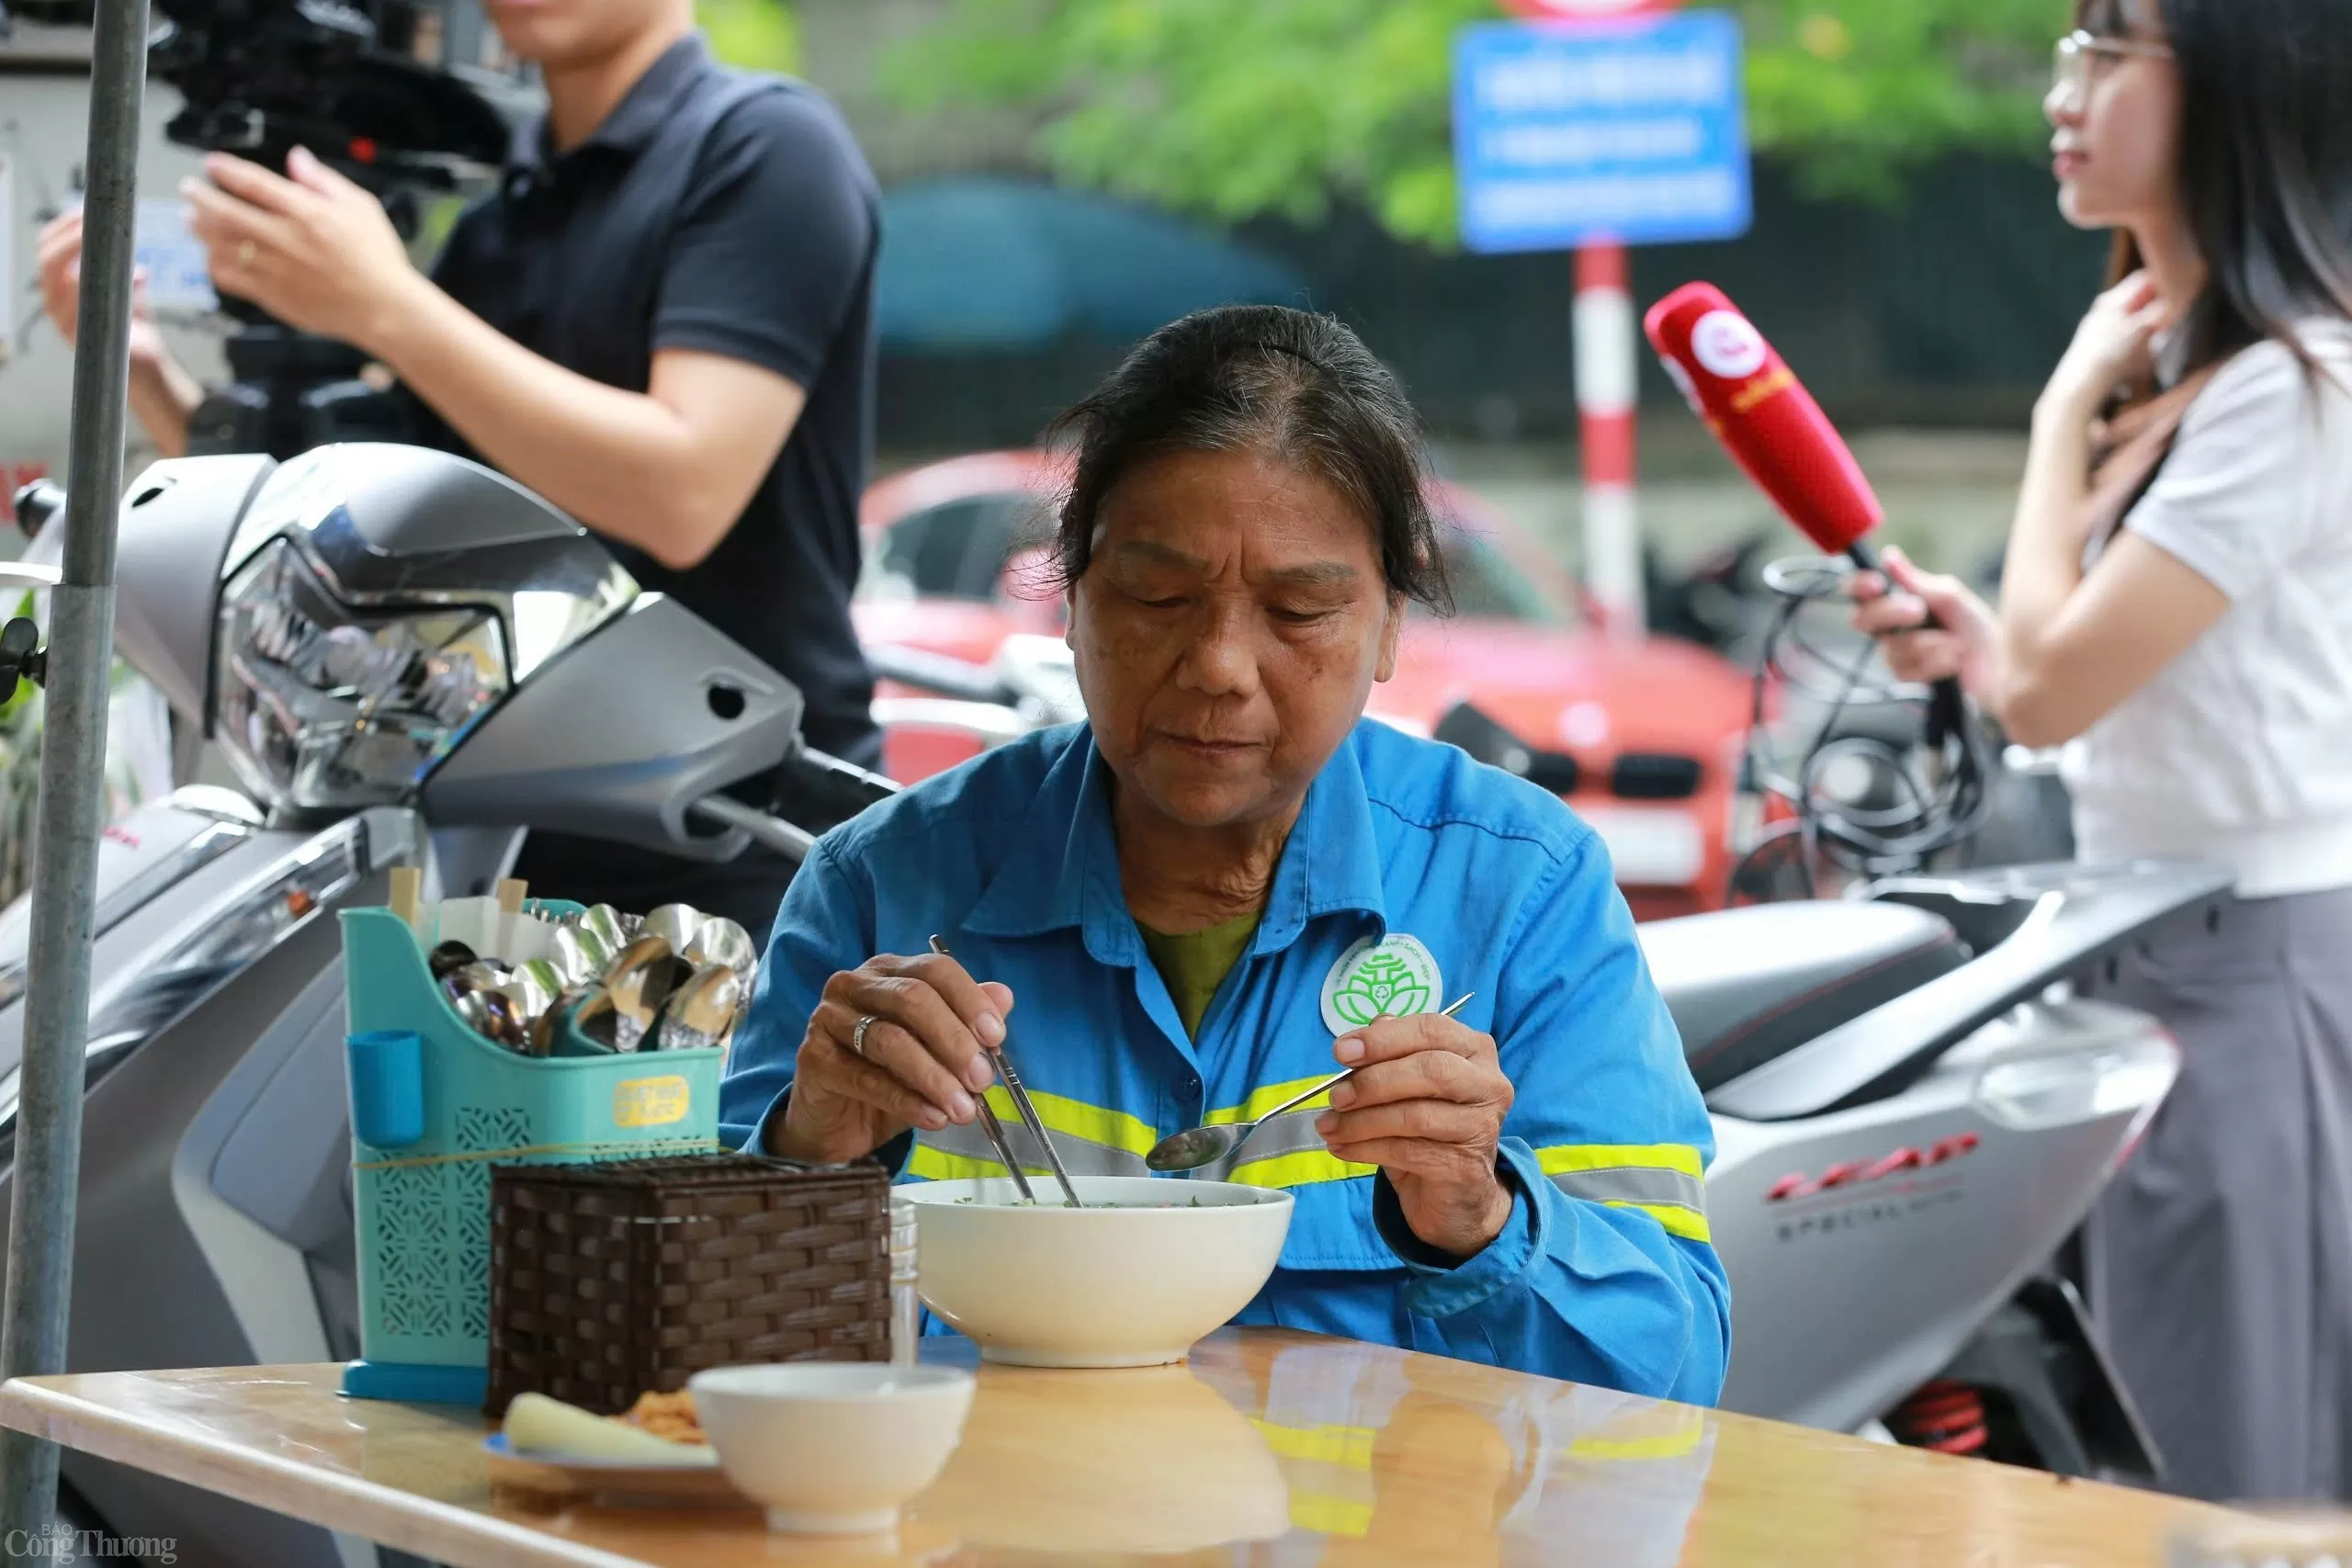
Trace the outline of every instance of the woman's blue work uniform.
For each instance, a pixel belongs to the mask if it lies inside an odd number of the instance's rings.
[[[1016,997],[1008,1047],[1072,1172],[1146,1175],[1142,1157],[1160,1137],[1202,1122],[1246,1120],[1335,1070],[1335,1036],[1378,1015],[1431,1010],[1475,990],[1461,1021],[1493,1035],[1515,1092],[1498,1162],[1516,1201],[1504,1231],[1480,1254],[1452,1268],[1409,1234],[1385,1179],[1329,1155],[1314,1127],[1321,1100],[1268,1123],[1231,1163],[1199,1175],[1291,1190],[1297,1206],[1276,1273],[1236,1321],[1347,1336],[1697,1404],[1717,1399],[1729,1345],[1728,1282],[1711,1244],[1702,1188],[1711,1127],[1599,839],[1553,795],[1460,752],[1364,720],[1312,784],[1253,940],[1190,1037],[1124,903],[1104,768],[1083,725],[1032,734],[912,789],[825,836],[786,897],[722,1099],[724,1137],[740,1147],[786,1091],[804,1028],[829,977],[881,953],[920,954],[937,932],[974,976],[1005,983]],[[911,1180],[1004,1174],[977,1124],[922,1134],[882,1151]],[[999,1111],[1023,1167],[1045,1168],[1008,1104]]]

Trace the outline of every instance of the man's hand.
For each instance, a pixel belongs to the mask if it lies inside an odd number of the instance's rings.
[[[1360,1070],[1330,1091],[1332,1110],[1316,1122],[1333,1156],[1348,1162],[1380,1166],[1395,1190],[1407,1224],[1420,1241],[1460,1258],[1475,1256],[1502,1232],[1514,1201],[1497,1172],[1498,1144],[1515,1092],[1499,1066],[1495,1041],[1453,1019],[1433,1013],[1379,1021],[1336,1042],[1335,1056]]]
[[[205,159],[213,185],[189,179],[181,188],[192,205],[191,231],[207,248],[209,271],[219,291],[248,300],[294,329],[345,342],[372,353],[420,288],[431,288],[413,266],[390,220],[375,197],[299,147],[288,157],[288,178],[241,159],[216,153]]]
[[[770,1151],[785,1157],[836,1164],[861,1158],[912,1126],[933,1131],[977,1118],[975,1098],[994,1079],[994,1068],[982,1051],[1002,1044],[1013,995],[1002,984],[976,982],[951,956],[926,954],[915,957],[878,955],[854,970],[837,973],[828,981],[796,1059],[792,1089],[783,1119],[763,1134]]]
[[[173,357],[152,313],[141,276],[135,272],[128,343],[128,400],[134,413],[162,455],[173,457],[186,453],[188,421],[203,398],[203,389],[192,375]],[[37,243],[38,275],[46,311],[70,348],[77,337],[84,231],[82,213],[78,210],[54,219],[42,229]]]
[[[78,209],[54,219],[42,229],[37,240],[38,279],[48,316],[69,347],[74,344],[78,329],[79,287],[83,243],[83,215]],[[143,275],[135,274],[130,333],[130,362],[134,371],[158,368],[169,356],[147,298]]]

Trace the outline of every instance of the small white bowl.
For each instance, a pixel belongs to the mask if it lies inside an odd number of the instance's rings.
[[[728,1476],[741,1492],[766,1507],[769,1529],[787,1534],[869,1535],[894,1529],[901,1506],[933,1483],[959,1441],[974,1393],[974,1375],[960,1369],[853,1363],[804,1362],[712,1369],[688,1380],[698,1418]]]
[[[1044,1196],[1055,1184],[1032,1179],[1042,1201],[1023,1204],[1009,1179],[910,1183],[896,1190],[916,1205],[919,1294],[941,1319],[977,1343],[986,1359],[1019,1365],[1069,1368],[1136,1367],[1181,1361],[1199,1338],[1227,1323],[1258,1294],[1278,1261],[1293,1212],[1288,1191],[1193,1179],[1079,1176],[1072,1182],[1084,1209]]]

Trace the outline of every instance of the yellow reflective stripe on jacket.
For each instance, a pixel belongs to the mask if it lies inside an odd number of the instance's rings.
[[[1143,1156],[1157,1140],[1152,1129],[1131,1115],[1060,1097],[1033,1092],[1030,1100],[1066,1168],[1075,1176],[1148,1176]],[[977,1122],[918,1134],[916,1156],[910,1160],[909,1174],[927,1179],[960,1179],[1009,1174],[982,1126]],[[987,1091],[987,1102],[994,1110],[1013,1155],[1024,1172],[1049,1173],[1051,1165],[1019,1116],[1007,1091],[1000,1084]]]
[[[1343,1162],[1325,1150],[1283,1154],[1268,1158],[1248,1160],[1233,1168],[1229,1174],[1216,1179],[1245,1185],[1285,1189],[1375,1175],[1377,1166]]]
[[[1212,1111],[1204,1117],[1204,1124],[1223,1124],[1258,1120],[1299,1093],[1332,1077],[1339,1069],[1335,1066],[1332,1071],[1261,1088],[1250,1094],[1241,1105]],[[1302,1103],[1296,1110],[1312,1111],[1329,1108],[1328,1091]]]
[[[1704,1168],[1697,1147],[1678,1145],[1556,1145],[1535,1150],[1540,1168],[1547,1177],[1567,1172],[1621,1168],[1651,1168],[1680,1171],[1695,1179],[1703,1179]]]
[[[1604,1206],[1637,1209],[1654,1218],[1671,1235],[1704,1245],[1712,1245],[1711,1226],[1705,1214],[1679,1205],[1645,1204],[1612,1202]]]
[[[1258,1186],[1285,1189],[1370,1176],[1377,1171],[1374,1166],[1343,1162],[1330,1155],[1312,1124],[1329,1104],[1326,1091],[1260,1126],[1229,1164],[1220,1162],[1197,1173],[1204,1178]],[[1255,1122],[1298,1094],[1332,1077],[1330,1072],[1259,1088],[1242,1104],[1212,1111],[1203,1118],[1206,1125]]]
[[[1539,1168],[1566,1196],[1608,1206],[1638,1210],[1657,1220],[1672,1235],[1709,1245],[1712,1237],[1706,1213],[1702,1161],[1696,1147],[1677,1145],[1622,1145],[1547,1146],[1534,1151]]]
[[[1010,1172],[1004,1164],[992,1158],[984,1158],[946,1151],[928,1145],[919,1139],[910,1156],[906,1168],[908,1174],[925,1180],[975,1179],[1007,1176]]]
[[[1121,1111],[1089,1104],[1032,1089],[1027,1095],[1042,1123],[1053,1134],[1068,1135],[1139,1156],[1148,1153],[1160,1137],[1150,1124]],[[1019,1124],[1018,1112],[1008,1091],[1000,1084],[987,1090],[987,1099],[1007,1127]]]

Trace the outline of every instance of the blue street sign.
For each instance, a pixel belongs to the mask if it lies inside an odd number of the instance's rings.
[[[1735,238],[1750,227],[1752,198],[1742,89],[1742,41],[1737,21],[1728,14],[1697,11],[1645,21],[1600,24],[1492,23],[1464,28],[1455,39],[1454,124],[1462,233],[1470,250],[1487,253],[1573,248],[1587,242],[1668,243]]]

